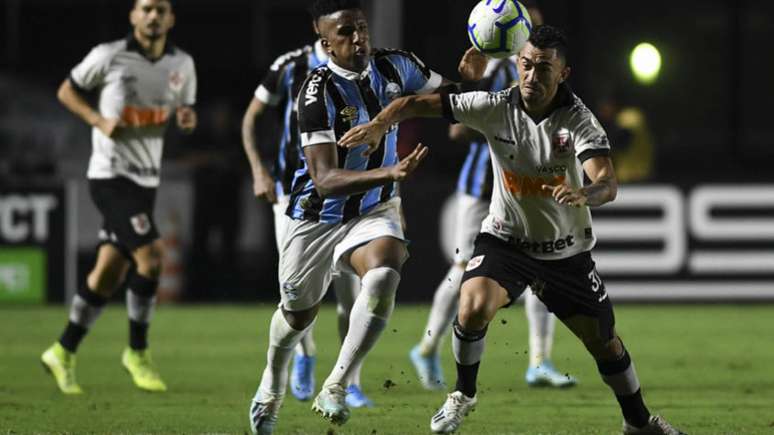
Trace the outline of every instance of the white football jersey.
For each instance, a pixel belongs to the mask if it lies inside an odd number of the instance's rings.
[[[155,187],[159,184],[164,132],[170,117],[174,117],[176,109],[181,106],[194,105],[197,85],[193,59],[186,53],[168,43],[163,56],[154,62],[145,58],[136,40],[131,37],[125,39],[98,45],[71,71],[70,82],[78,89],[86,91],[98,90],[98,109],[103,118],[120,119],[128,126],[111,139],[96,128],[92,128],[92,151],[87,176],[91,179],[103,179],[124,176],[144,187]]]
[[[489,143],[494,177],[493,193],[488,217],[482,222],[481,230],[511,243],[533,258],[550,260],[566,258],[593,248],[596,239],[592,229],[591,214],[588,207],[579,208],[558,204],[549,192],[541,189],[544,184],[555,185],[563,182],[575,188],[583,187],[584,177],[582,162],[594,156],[609,156],[610,147],[607,135],[595,117],[567,85],[561,85],[557,96],[559,103],[552,113],[538,123],[532,120],[522,108],[518,87],[499,92],[472,92],[449,95],[443,99],[445,116],[454,122],[459,122],[482,133]]]

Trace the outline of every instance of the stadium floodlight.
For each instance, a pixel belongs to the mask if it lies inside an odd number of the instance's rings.
[[[652,44],[645,42],[641,42],[632,51],[630,57],[630,67],[635,78],[639,83],[647,85],[653,83],[658,77],[661,67],[662,62],[661,55],[657,48]]]

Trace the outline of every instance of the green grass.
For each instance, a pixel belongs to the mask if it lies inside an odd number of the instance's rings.
[[[248,433],[247,408],[265,363],[268,324],[273,306],[243,306],[160,307],[155,316],[151,337],[154,356],[171,390],[165,394],[147,394],[134,389],[118,361],[127,336],[125,311],[119,307],[108,308],[85,341],[78,356],[78,377],[87,394],[80,397],[62,397],[39,364],[39,355],[60,333],[67,316],[64,307],[0,307],[0,433]],[[743,434],[774,433],[774,305],[727,306],[723,305],[649,306],[618,306],[617,311],[618,329],[634,359],[648,406],[691,434]],[[489,328],[487,350],[480,370],[479,408],[466,419],[461,434],[612,434],[620,431],[621,419],[617,403],[596,372],[595,365],[575,339],[558,324],[553,358],[558,367],[580,378],[578,388],[562,391],[527,388],[522,379],[527,360],[526,329],[522,308],[504,310]],[[428,434],[429,418],[443,400],[445,395],[420,389],[406,354],[418,338],[425,321],[427,306],[398,306],[387,330],[367,359],[363,375],[364,387],[378,407],[356,411],[343,429],[330,426],[309,410],[310,403],[300,403],[289,395],[283,407],[277,432],[281,434]],[[333,307],[325,308],[317,325],[318,381],[325,378],[339,348]],[[454,379],[450,346],[446,342],[443,354],[446,377]],[[397,385],[388,389],[382,387],[388,378]]]

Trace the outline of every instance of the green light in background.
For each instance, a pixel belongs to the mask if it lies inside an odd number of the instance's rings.
[[[630,66],[635,79],[642,84],[652,84],[657,78],[661,68],[661,56],[657,48],[654,45],[644,42],[637,45],[633,50],[630,56]]]

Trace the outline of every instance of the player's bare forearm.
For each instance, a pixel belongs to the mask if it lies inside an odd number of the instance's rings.
[[[398,123],[404,120],[414,118],[438,118],[442,117],[442,107],[441,94],[432,94],[402,97],[395,100],[391,103],[371,121],[374,123],[388,127],[393,124]]]
[[[319,194],[323,197],[342,195],[349,195],[366,192],[371,189],[388,183],[394,181],[393,177],[390,172],[389,168],[379,168],[365,171],[339,169],[331,169],[325,170],[312,176],[314,183]]]
[[[617,195],[618,184],[612,164],[611,158],[604,156],[590,158],[583,163],[584,170],[592,182],[590,185],[586,186],[581,189],[586,198],[586,204],[590,206],[600,206],[615,199]]]
[[[261,102],[253,98],[243,117],[241,130],[243,147],[249,162],[253,176],[262,176],[266,171],[259,151],[255,139],[255,126],[256,118],[262,116],[265,108]]]
[[[74,89],[69,79],[65,79],[58,89],[57,96],[58,100],[69,110],[80,118],[90,126],[96,126],[101,119],[101,115]]]

